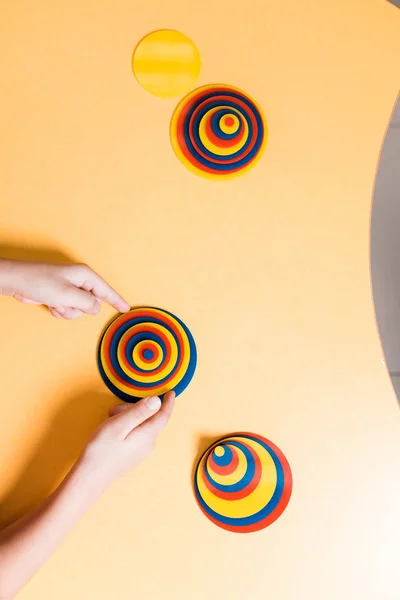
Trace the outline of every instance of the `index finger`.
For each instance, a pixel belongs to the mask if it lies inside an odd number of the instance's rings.
[[[171,417],[173,412],[175,401],[175,392],[171,391],[171,392],[166,393],[161,407],[158,412],[147,421],[140,426],[140,431],[147,432],[152,435],[155,436],[159,435],[163,429],[164,429]],[[129,433],[127,439],[129,439]]]
[[[98,274],[86,265],[79,265],[71,274],[70,281],[81,288],[92,293],[95,297],[101,301],[105,301],[116,309],[121,312],[127,312],[130,308],[129,304]]]

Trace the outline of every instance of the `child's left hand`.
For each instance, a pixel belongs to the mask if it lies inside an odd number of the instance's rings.
[[[106,302],[121,312],[126,312],[130,308],[127,302],[96,273],[85,264],[61,265],[5,260],[0,260],[0,295],[12,296],[20,302],[32,304],[45,304],[55,318],[73,319],[85,314],[94,315],[98,313],[102,302]]]

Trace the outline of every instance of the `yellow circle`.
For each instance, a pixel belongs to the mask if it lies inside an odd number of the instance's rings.
[[[150,371],[154,370],[159,367],[163,359],[163,355],[161,346],[156,342],[152,342],[153,346],[158,349],[158,358],[150,363],[149,363],[141,359],[141,351],[144,346],[147,346],[148,342],[147,340],[143,340],[137,344],[133,350],[132,357],[134,361],[137,366],[145,371]]]
[[[159,373],[155,376],[150,373],[143,375],[135,374],[135,380],[142,383],[152,383],[169,376],[173,368],[177,361],[178,355],[178,350],[177,343],[171,332],[161,325],[154,323],[152,325],[154,329],[161,331],[167,339],[171,350],[170,360],[165,365]],[[122,335],[117,350],[118,362],[121,369],[131,378],[132,374],[129,367],[123,363],[123,355],[121,351],[121,347],[124,342],[126,337],[130,337],[136,330],[141,328],[143,326],[140,323],[133,326]],[[119,383],[119,388],[124,389],[123,383]],[[184,358],[183,364],[189,360]],[[185,342],[188,340],[183,338]],[[108,377],[112,380],[110,376]]]
[[[225,452],[224,448],[220,446],[217,446],[214,450],[215,455],[219,457],[223,456]]]
[[[222,131],[227,134],[235,133],[238,129],[240,123],[238,117],[233,113],[228,115],[231,120],[232,120],[232,124],[227,126],[226,121],[226,116],[221,118],[219,125]]]
[[[235,145],[228,148],[222,148],[213,144],[209,139],[207,134],[206,127],[208,121],[212,115],[219,111],[222,108],[227,108],[223,105],[221,105],[208,111],[206,115],[201,120],[199,126],[199,137],[205,148],[216,155],[227,156],[239,151],[246,143],[248,136],[248,125],[246,121],[243,122],[244,132],[242,140]],[[232,115],[234,111],[240,115],[236,108],[232,108]]]
[[[201,64],[200,54],[196,46],[187,36],[180,32],[172,30],[158,30],[147,35],[138,44],[134,52],[132,61],[133,71],[138,82],[145,90],[154,95],[164,98],[170,98],[179,96],[190,90],[195,84],[200,72]]]

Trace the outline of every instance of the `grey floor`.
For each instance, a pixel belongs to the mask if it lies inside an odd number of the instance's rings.
[[[394,111],[383,147],[377,175],[372,215],[371,238],[371,253],[372,281],[377,319],[387,363],[398,398],[400,399],[400,96]]]

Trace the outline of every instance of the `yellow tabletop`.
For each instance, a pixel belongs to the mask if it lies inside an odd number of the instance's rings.
[[[22,600],[188,600],[265,600],[393,600],[399,597],[398,541],[400,534],[400,423],[397,403],[385,365],[374,316],[369,264],[370,211],[380,147],[399,86],[400,11],[384,0],[227,1],[77,2],[19,0],[3,7],[0,25],[0,66],[2,97],[0,120],[0,255],[32,257],[81,259],[95,268],[133,304],[158,305],[178,315],[190,328],[198,345],[199,365],[189,389],[178,399],[175,415],[151,459],[111,488],[68,537],[46,566],[19,595]],[[44,310],[1,300],[0,521],[3,525],[45,496],[62,477],[114,400],[98,375],[95,357],[97,340],[112,311],[104,308],[99,316],[71,322],[54,320]],[[221,183],[196,177],[177,160],[169,141],[169,124],[179,99],[161,99],[144,92],[132,74],[131,62],[134,45],[148,32],[165,27],[180,30],[196,43],[203,63],[198,85],[221,83],[237,86],[256,99],[268,120],[269,140],[261,161],[245,176]],[[253,431],[272,440],[286,454],[293,472],[293,497],[281,518],[262,532],[240,536],[215,527],[198,509],[190,486],[195,459],[212,439],[238,430]]]

